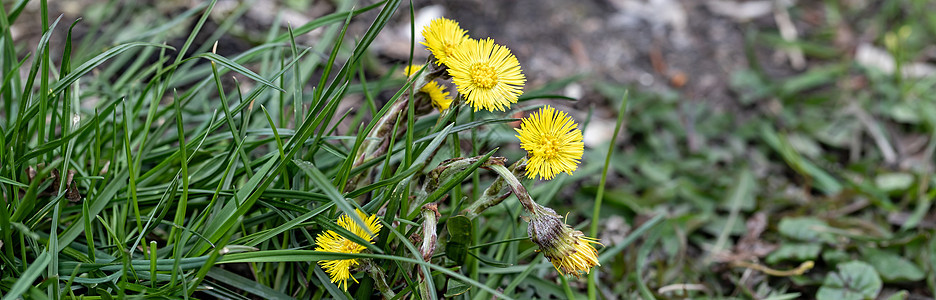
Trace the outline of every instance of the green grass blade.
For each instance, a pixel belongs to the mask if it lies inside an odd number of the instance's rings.
[[[114,47],[100,54],[76,67],[73,72],[70,73],[58,81],[52,86],[50,94],[57,94],[61,92],[67,87],[73,83],[79,78],[102,64],[111,58],[135,47],[159,47],[174,50],[174,48],[163,44],[139,42],[132,42],[130,43],[122,44]]]
[[[194,56],[189,59],[204,58],[230,69],[262,84],[281,92],[285,92],[286,91],[252,71],[241,65],[225,57],[212,53],[204,53]]]
[[[607,175],[616,144],[617,139],[622,128],[627,111],[629,97],[628,91],[623,94],[621,106],[618,111],[618,116],[613,133],[609,142],[609,146],[603,167],[601,177],[596,196],[591,218],[592,222],[590,227],[589,236],[594,237],[598,236],[598,222],[599,224],[603,196],[607,180]],[[597,299],[597,282],[599,270],[594,270],[594,272],[589,274],[587,279],[588,289],[587,287],[589,299]]]
[[[272,289],[253,280],[245,278],[232,272],[218,268],[213,268],[208,272],[207,276],[213,279],[245,291],[264,299],[281,299],[285,300],[294,298],[281,292]]]
[[[330,181],[325,176],[320,170],[309,162],[294,160],[293,162],[312,179],[312,182],[328,196],[332,203],[345,214],[355,221],[358,226],[366,231],[369,231],[369,228],[361,217],[355,212],[355,208],[351,205],[350,200],[345,198]],[[350,239],[374,252],[383,253],[383,250],[359,237],[354,234],[350,234],[345,237]],[[372,232],[368,232],[370,234],[377,234]]]
[[[2,300],[14,300],[20,298],[27,289],[31,287],[33,283],[50,263],[51,257],[48,251],[43,251],[30,265],[26,270],[13,284],[7,293],[3,296]]]
[[[494,289],[488,287],[481,283],[456,272],[452,271],[447,268],[415,259],[404,257],[390,255],[361,253],[357,254],[343,253],[323,252],[307,250],[270,250],[266,251],[262,251],[243,253],[238,253],[225,255],[218,263],[270,262],[302,262],[326,260],[335,260],[364,258],[392,260],[397,261],[424,266],[475,286],[503,299],[514,299]]]

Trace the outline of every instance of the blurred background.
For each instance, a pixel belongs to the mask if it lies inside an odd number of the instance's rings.
[[[932,299],[936,286],[934,275],[936,218],[931,207],[934,196],[933,153],[936,148],[936,39],[936,1],[918,0],[720,0],[698,1],[656,0],[583,0],[431,1],[417,0],[404,4],[374,43],[368,56],[368,77],[380,78],[405,66],[410,54],[412,24],[419,28],[438,16],[454,19],[475,38],[490,37],[513,50],[528,80],[525,90],[556,94],[576,99],[523,102],[522,107],[548,103],[570,112],[584,127],[587,152],[577,174],[562,179],[556,191],[535,190],[580,229],[599,221],[601,241],[610,246],[620,242],[649,218],[663,213],[668,220],[626,249],[618,249],[600,271],[602,296],[611,299],[631,299],[640,286],[663,298],[700,295],[766,299],[813,298],[822,288],[843,288],[859,299]],[[63,25],[81,17],[73,32],[79,63],[116,43],[146,38],[147,30],[168,25],[178,34],[165,42],[179,48],[205,5],[202,1],[67,1],[50,1],[50,16],[63,15]],[[238,54],[265,41],[270,27],[299,26],[336,11],[366,6],[376,1],[249,1],[219,0],[195,46],[218,41],[218,55]],[[617,112],[625,91],[629,91],[626,127],[615,146],[600,220],[589,218]],[[14,39],[36,45],[41,34],[37,2],[28,5],[12,28]],[[521,155],[508,125],[490,129],[488,149],[504,144],[507,158]],[[849,278],[845,264],[856,260],[867,264],[879,284],[854,285],[865,278]],[[376,10],[352,18],[346,42],[349,46],[372,23]],[[328,31],[323,28],[295,38],[310,45]],[[413,61],[422,63],[428,54],[417,42]],[[787,273],[809,260],[815,264],[809,272]],[[545,287],[531,295],[539,297],[562,296]],[[52,41],[62,41],[67,26],[59,25]],[[228,25],[226,35],[214,37],[207,34]],[[389,87],[379,95],[387,101],[397,88]],[[52,56],[59,55],[62,42],[53,42]],[[328,49],[315,49],[326,58]],[[584,281],[569,282],[580,288]]]

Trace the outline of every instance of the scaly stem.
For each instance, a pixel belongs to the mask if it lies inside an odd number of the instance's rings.
[[[421,213],[424,219],[422,226],[422,242],[420,248],[421,253],[424,261],[429,262],[435,250],[437,242],[437,226],[438,220],[441,216],[437,209],[438,205],[434,203],[430,203],[423,206]]]
[[[488,167],[497,173],[505,182],[516,196],[525,209],[532,214],[541,213],[542,207],[533,201],[527,190],[520,181],[514,174],[514,172],[501,165],[495,165]]]
[[[368,259],[363,261],[362,265],[368,274],[369,274],[376,284],[377,287],[385,299],[393,299],[396,295],[387,283],[383,272],[380,267],[374,264]]]
[[[420,248],[420,252],[424,261],[429,262],[433,254],[436,247],[437,237],[437,228],[438,218],[441,217],[437,209],[437,204],[433,203],[429,203],[422,207],[421,214],[423,218],[422,229],[422,240]],[[430,287],[427,281],[434,280],[427,274],[420,272],[419,275],[419,291],[422,299],[428,299],[431,292]]]
[[[478,200],[474,202],[467,208],[462,211],[462,213],[471,219],[475,218],[485,210],[500,203],[512,193],[512,189],[508,186],[507,181],[503,175],[497,178],[484,192]],[[508,169],[508,170],[514,180],[518,182],[517,177],[522,176],[522,170],[524,170],[528,159],[525,157],[512,164]]]

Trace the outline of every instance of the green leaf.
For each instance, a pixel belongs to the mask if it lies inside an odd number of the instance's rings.
[[[205,58],[219,64],[256,81],[284,93],[286,91],[243,66],[227,58],[213,53],[202,53],[191,58],[191,59],[198,58]]]
[[[383,259],[391,260],[424,266],[456,279],[461,280],[504,299],[513,299],[494,289],[445,267],[429,263],[422,260],[399,256],[395,256],[379,254],[357,253],[342,253],[322,252],[306,250],[267,250],[254,252],[229,254],[222,257],[219,263],[265,262],[303,262],[327,260],[355,259],[360,258]]]
[[[842,250],[836,249],[830,249],[822,252],[822,258],[825,263],[829,265],[836,265],[843,262],[849,261],[851,258],[848,252]]]
[[[833,81],[840,78],[842,72],[846,70],[847,65],[839,64],[834,64],[830,66],[810,68],[812,69],[808,72],[804,72],[804,74],[792,77],[779,85],[781,95],[794,95],[804,90],[816,87]]]
[[[893,294],[885,300],[905,300],[909,298],[909,295],[908,291],[904,290],[902,290],[898,292]]]
[[[295,159],[292,161],[307,175],[312,179],[313,183],[323,191],[329,198],[342,212],[350,217],[358,226],[366,231],[370,230],[365,221],[357,214],[355,208],[350,204],[351,200],[345,198],[317,167],[306,161]],[[383,250],[354,234],[341,235],[377,253],[383,253]],[[375,232],[367,232],[370,234],[378,234]],[[337,230],[340,235],[343,231]]]
[[[15,181],[4,177],[0,176],[0,182],[5,183],[16,186],[20,187],[24,187],[24,188],[28,187],[28,185],[21,183]]]
[[[22,275],[18,277],[18,279],[2,299],[5,300],[10,300],[17,299],[30,287],[31,287],[35,279],[44,271],[51,260],[50,255],[48,251],[44,251],[33,261]]]
[[[469,247],[472,240],[471,233],[472,227],[471,220],[465,216],[456,216],[449,219],[446,224],[446,227],[449,234],[449,238],[445,247],[445,253],[448,258],[454,261],[456,265],[463,265],[467,256]]]
[[[229,271],[216,267],[212,267],[207,274],[207,276],[220,282],[233,286],[264,299],[293,299],[293,298],[279,291],[277,291],[252,279],[249,279]]]
[[[761,129],[761,135],[765,142],[781,155],[790,167],[800,174],[814,180],[816,187],[827,195],[835,195],[842,191],[842,185],[833,176],[798,153],[785,135],[778,134],[772,126],[764,125]]]
[[[85,74],[102,64],[109,59],[132,48],[141,46],[158,47],[174,50],[172,47],[161,44],[137,42],[132,42],[130,43],[122,44],[114,47],[87,61],[76,68],[66,76],[57,82],[51,89],[50,94],[54,95],[61,92]]]
[[[877,175],[874,181],[876,186],[882,190],[886,192],[902,191],[908,189],[912,184],[914,180],[914,175],[907,173],[885,173]]]
[[[775,264],[784,261],[796,261],[798,262],[816,259],[821,251],[821,245],[817,244],[789,243],[782,245],[777,249],[769,254],[765,260],[768,264]]]
[[[484,264],[490,266],[497,268],[504,268],[509,267],[512,265],[511,264],[498,261],[494,259],[481,254],[476,255],[476,254],[469,252],[467,253],[471,255],[471,256],[477,259]]]
[[[779,230],[781,234],[787,237],[802,241],[815,242],[826,242],[833,243],[834,241],[832,234],[826,231],[829,226],[825,221],[812,217],[788,217],[782,219],[779,224]]]
[[[896,282],[917,281],[921,280],[925,277],[925,273],[915,264],[903,257],[895,253],[888,251],[884,251],[872,248],[867,248],[862,251],[864,260],[868,262],[877,270],[881,277],[886,282]]]
[[[315,18],[311,21],[298,27],[293,30],[293,34],[297,36],[305,34],[317,28],[333,23],[345,20],[348,17],[349,11],[339,11],[327,15]],[[351,11],[352,16],[356,16],[363,13],[378,7],[387,1],[381,1],[359,9]],[[284,33],[271,40],[271,43],[275,43],[284,42],[290,39],[290,33]]]
[[[466,293],[472,286],[458,280],[453,279],[449,279],[447,289],[443,297],[447,299]]]
[[[851,262],[840,264],[837,272],[830,272],[825,279],[816,296],[820,300],[850,300],[875,299],[882,289],[882,281],[878,274],[872,266],[866,263],[859,261],[851,261]]]

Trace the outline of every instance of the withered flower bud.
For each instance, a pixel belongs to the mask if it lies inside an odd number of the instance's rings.
[[[600,265],[597,251],[592,244],[600,244],[596,239],[585,236],[581,231],[575,230],[568,225],[560,221],[562,217],[556,214],[554,210],[538,205],[531,212],[528,231],[531,240],[539,246],[540,250],[561,274],[570,274],[577,277],[583,273],[588,274],[591,268]]]

